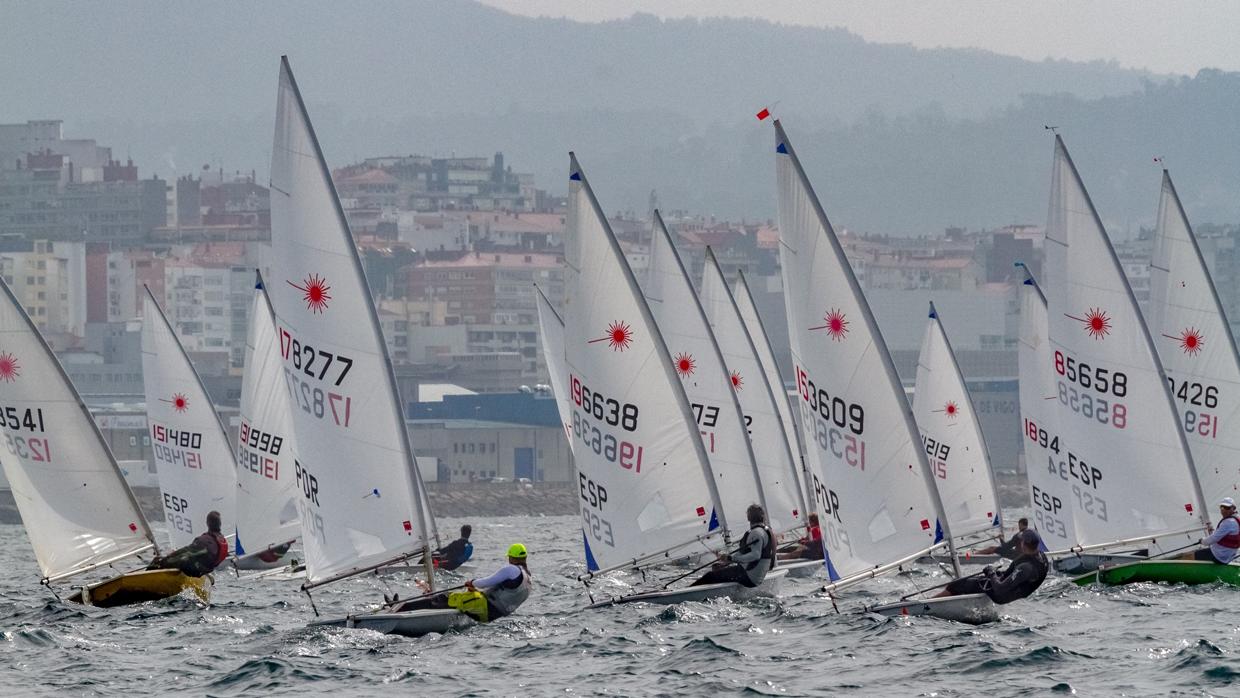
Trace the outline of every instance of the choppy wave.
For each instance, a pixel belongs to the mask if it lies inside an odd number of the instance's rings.
[[[859,611],[863,606],[941,582],[941,571],[928,567],[836,595],[835,601],[814,592],[822,580],[786,580],[781,598],[583,610],[590,600],[574,576],[582,572],[575,517],[473,521],[479,575],[501,560],[502,551],[516,538],[528,544],[537,585],[535,594],[518,615],[449,635],[409,639],[356,630],[306,628],[315,613],[295,582],[241,580],[221,574],[209,608],[184,598],[112,611],[62,604],[40,585],[22,528],[0,525],[0,667],[0,695],[377,695],[699,695],[943,696],[1240,694],[1240,624],[1234,611],[1240,590],[1222,586],[1197,588],[1138,585],[1123,589],[1080,588],[1053,578],[1034,599],[1007,606],[1002,622],[977,628],[925,618],[879,618]],[[316,590],[314,601],[325,617],[360,609],[393,591],[413,593],[409,579],[358,579]],[[620,593],[641,579],[595,582],[595,594]]]

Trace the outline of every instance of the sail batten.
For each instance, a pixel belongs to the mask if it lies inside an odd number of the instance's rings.
[[[783,278],[786,306],[802,427],[808,457],[826,486],[829,506],[821,514],[828,573],[834,582],[911,556],[945,538],[951,549],[952,530],[943,510],[910,407],[877,324],[839,242],[779,121],[775,120],[776,166]]]
[[[275,314],[285,388],[291,401],[298,458],[294,467],[307,569],[307,589],[429,550],[429,524],[394,375],[360,259],[319,144],[286,58],[281,62],[272,163],[272,244],[274,261],[267,286]]]
[[[7,446],[0,453],[0,459],[34,552],[43,580],[49,583],[100,568],[157,546],[152,531],[94,419],[51,350],[6,283],[0,280],[0,382],[5,396],[6,418],[0,425]]]

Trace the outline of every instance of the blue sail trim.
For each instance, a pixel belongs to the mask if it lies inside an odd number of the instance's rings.
[[[943,529],[940,520],[936,519],[935,534],[934,544],[941,543],[944,539]]]
[[[708,531],[713,531],[719,528],[719,523],[716,511],[712,508],[711,516],[708,527]]]
[[[827,571],[829,579],[831,582],[837,581],[841,578],[834,566],[831,560],[829,552],[826,547],[824,542],[824,565]]]
[[[593,555],[585,532],[583,528],[583,540],[587,569],[592,572],[600,569],[600,568]]]

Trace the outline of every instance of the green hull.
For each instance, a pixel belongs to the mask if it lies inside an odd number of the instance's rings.
[[[1191,585],[1221,582],[1240,587],[1240,565],[1222,565],[1211,562],[1176,560],[1156,560],[1128,563],[1102,568],[1098,571],[1085,574],[1073,579],[1075,583],[1082,586],[1097,583],[1112,585],[1146,582],[1182,583]]]

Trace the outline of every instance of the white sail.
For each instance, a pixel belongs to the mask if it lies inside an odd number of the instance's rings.
[[[1046,238],[1045,289],[1048,305],[1049,333],[1055,377],[1057,425],[1063,442],[1061,453],[1042,466],[1068,484],[1076,529],[1081,543],[1091,545],[1155,535],[1164,549],[1182,544],[1168,534],[1206,525],[1192,461],[1154,346],[1118,259],[1061,139],[1057,135]],[[1198,536],[1185,536],[1183,544]]]
[[[557,410],[568,441],[571,453],[576,444],[572,434],[572,403],[566,377],[565,360],[565,329],[564,322],[540,288],[535,285],[541,343],[551,386],[556,402]]]
[[[743,414],[733,380],[700,302],[668,231],[659,213],[655,210],[648,279],[643,291],[652,314],[672,356],[673,364],[686,393],[716,479],[716,487],[728,519],[740,526],[746,526],[745,511],[750,504],[758,504],[767,508],[764,489],[760,481]]]
[[[300,536],[301,528],[297,505],[295,470],[296,455],[290,408],[271,306],[261,280],[256,285],[251,307],[240,402],[240,422],[236,452],[238,489],[235,552],[236,556],[261,555],[270,548],[291,542]]]
[[[828,506],[820,513],[829,575],[834,580],[861,574],[919,554],[951,534],[948,521],[943,521],[927,460],[908,402],[875,321],[836,236],[820,206],[780,123],[776,121],[776,163],[781,259],[791,345],[807,456],[828,488]]]
[[[8,287],[1,279],[4,296],[0,301],[0,430],[5,438],[0,460],[44,579],[49,582],[75,575],[146,550],[155,543],[151,530],[89,412],[53,354]]]
[[[709,463],[684,391],[671,362],[671,357],[625,259],[574,156],[570,156],[569,210],[566,240],[565,361],[572,403],[572,425],[587,567],[596,572],[656,556],[662,552],[691,544],[726,527],[726,515],[719,507]]]
[[[291,399],[298,460],[293,469],[297,481],[309,588],[426,550],[428,542],[411,448],[389,358],[357,250],[286,58],[281,65],[271,172],[272,272],[267,285],[275,312],[285,384]]]
[[[793,404],[780,373],[776,357],[747,281],[743,272],[738,271],[738,278],[733,297],[747,331],[754,342],[767,383],[775,397],[781,425],[799,463],[798,474],[801,490],[804,494],[809,513],[825,509],[829,501],[826,497],[827,491],[820,481],[806,466],[804,445],[793,414]]]
[[[1056,461],[1068,444],[1061,441],[1057,424],[1057,411],[1050,402],[1057,400],[1057,376],[1052,369],[1054,352],[1048,340],[1048,319],[1046,299],[1028,269],[1021,265],[1026,277],[1020,290],[1020,311],[1018,361],[1019,397],[1026,471],[1030,487],[1030,498],[1035,527],[1046,550],[1066,550],[1079,544],[1073,520],[1072,493],[1069,484],[1047,466]]]
[[[1169,174],[1164,170],[1151,270],[1150,328],[1171,388],[1192,455],[1207,506],[1226,496],[1238,496],[1240,477],[1240,420],[1240,360],[1222,305]]]
[[[756,344],[746,328],[724,276],[712,251],[707,248],[700,298],[712,328],[743,413],[765,498],[769,524],[777,534],[805,526],[807,506],[801,488],[799,458],[795,456],[782,423],[778,406],[781,401],[786,405],[784,397],[773,392],[759,359]]]
[[[928,323],[919,354],[913,402],[913,411],[946,515],[955,536],[962,537],[996,529],[1001,524],[999,506],[990,460],[979,421],[966,385],[935,307],[931,303]]]
[[[148,288],[144,303],[141,345],[148,430],[162,496],[167,530],[174,548],[185,546],[206,530],[206,516],[212,510],[220,512],[224,532],[231,533],[235,527],[237,478],[236,463],[224,428],[206,390],[162,310]]]

